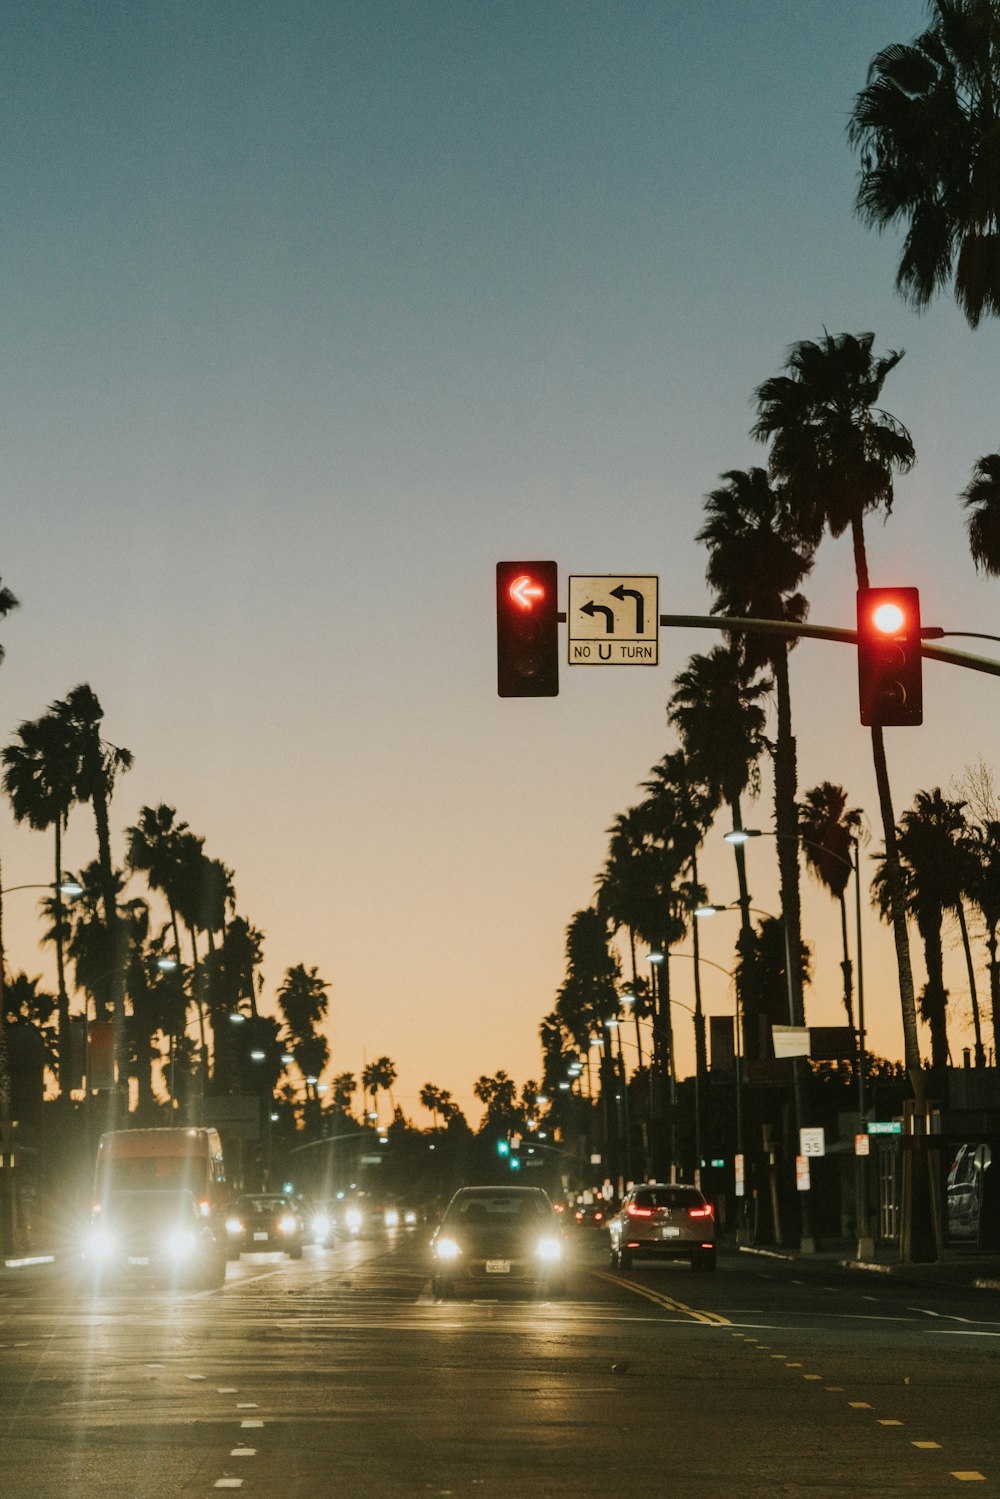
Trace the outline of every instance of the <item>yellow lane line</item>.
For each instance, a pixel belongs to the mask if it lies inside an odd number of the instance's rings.
[[[693,1308],[663,1293],[655,1291],[641,1284],[601,1271],[592,1271],[594,1275],[610,1283],[632,1291],[667,1310],[678,1312],[704,1325],[715,1326],[732,1326],[730,1320],[718,1313]]]

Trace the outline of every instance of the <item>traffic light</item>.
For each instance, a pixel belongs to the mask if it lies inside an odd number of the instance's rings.
[[[509,1156],[509,1142],[505,1139],[501,1139],[497,1141],[497,1153],[501,1156]]]
[[[857,635],[860,714],[861,724],[868,726],[915,726],[922,723],[922,669],[919,594],[915,587],[858,589],[857,598]]]
[[[505,561],[496,566],[498,695],[502,697],[545,697],[558,695],[558,575],[557,564],[552,561],[533,562]]]

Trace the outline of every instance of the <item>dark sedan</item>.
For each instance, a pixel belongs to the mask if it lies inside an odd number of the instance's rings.
[[[433,1294],[443,1299],[462,1287],[494,1290],[504,1287],[559,1295],[565,1290],[566,1250],[562,1224],[545,1193],[538,1188],[485,1186],[461,1188],[452,1199],[431,1242]]]
[[[280,1194],[248,1194],[237,1198],[226,1218],[227,1256],[235,1260],[244,1252],[283,1252],[293,1259],[301,1259],[303,1251],[304,1228],[302,1219],[289,1198]]]

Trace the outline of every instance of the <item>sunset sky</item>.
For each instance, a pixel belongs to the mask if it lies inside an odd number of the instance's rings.
[[[664,716],[673,678],[716,632],[664,630],[659,669],[564,670],[556,700],[500,701],[495,692],[494,569],[497,559],[555,558],[562,573],[658,573],[664,613],[708,613],[700,507],[722,471],[767,461],[750,437],[753,392],[799,339],[874,330],[877,350],[907,350],[884,390],[885,406],[911,430],[919,463],[898,485],[893,517],[867,526],[872,582],[919,586],[925,624],[997,634],[999,585],[975,575],[959,497],[979,456],[1000,449],[1000,324],[971,331],[948,296],[919,317],[894,294],[897,239],[867,231],[851,212],[857,167],[844,130],[873,53],[924,28],[923,0],[350,0],[8,1],[1,28],[3,581],[22,602],[1,629],[0,734],[87,680],[105,705],[107,736],[136,755],[112,802],[115,857],[141,805],[168,802],[235,872],[239,911],[266,933],[264,1008],[290,964],[315,965],[330,984],[332,1072],[387,1052],[398,1064],[398,1101],[425,1125],[416,1094],[428,1080],[451,1090],[476,1124],[475,1077],[504,1067],[520,1082],[541,1072],[537,1029],[564,975],[565,926],[592,898],[614,816],[636,802],[649,767],[676,743]],[[1000,774],[1000,683],[985,675],[927,664],[924,727],[886,733],[897,816],[920,788],[950,787],[979,756]],[[792,681],[801,789],[833,779],[878,823],[869,738],[858,722],[855,657],[850,647],[805,641],[794,650]],[[815,948],[809,1019],[841,1019],[837,907],[804,876],[804,933]],[[902,1037],[890,939],[865,902],[865,973],[872,1048],[899,1057]],[[853,627],[855,583],[849,545],[824,539],[807,589],[813,623]],[[4,886],[51,879],[51,838],[19,828],[0,810]],[[11,969],[51,975],[30,891],[8,897],[5,935]],[[737,895],[724,818],[706,842],[701,873],[719,903]],[[954,1045],[971,1044],[968,989],[955,933],[947,934]],[[754,904],[777,910],[774,842],[760,838],[748,853]],[[77,869],[97,852],[91,817],[74,811],[65,863]],[[705,956],[729,969],[737,924],[723,916],[702,933]],[[708,1012],[731,1010],[729,980],[715,968],[704,977]],[[770,781],[746,823],[771,827]],[[691,1004],[690,962],[674,971],[677,1000]],[[682,1069],[691,1065],[689,1020],[677,1011]]]

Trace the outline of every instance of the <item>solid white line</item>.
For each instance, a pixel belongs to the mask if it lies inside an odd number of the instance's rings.
[[[957,1328],[950,1329],[936,1328],[932,1331],[938,1335],[1000,1338],[1000,1332],[992,1331],[983,1331],[971,1329]]]

